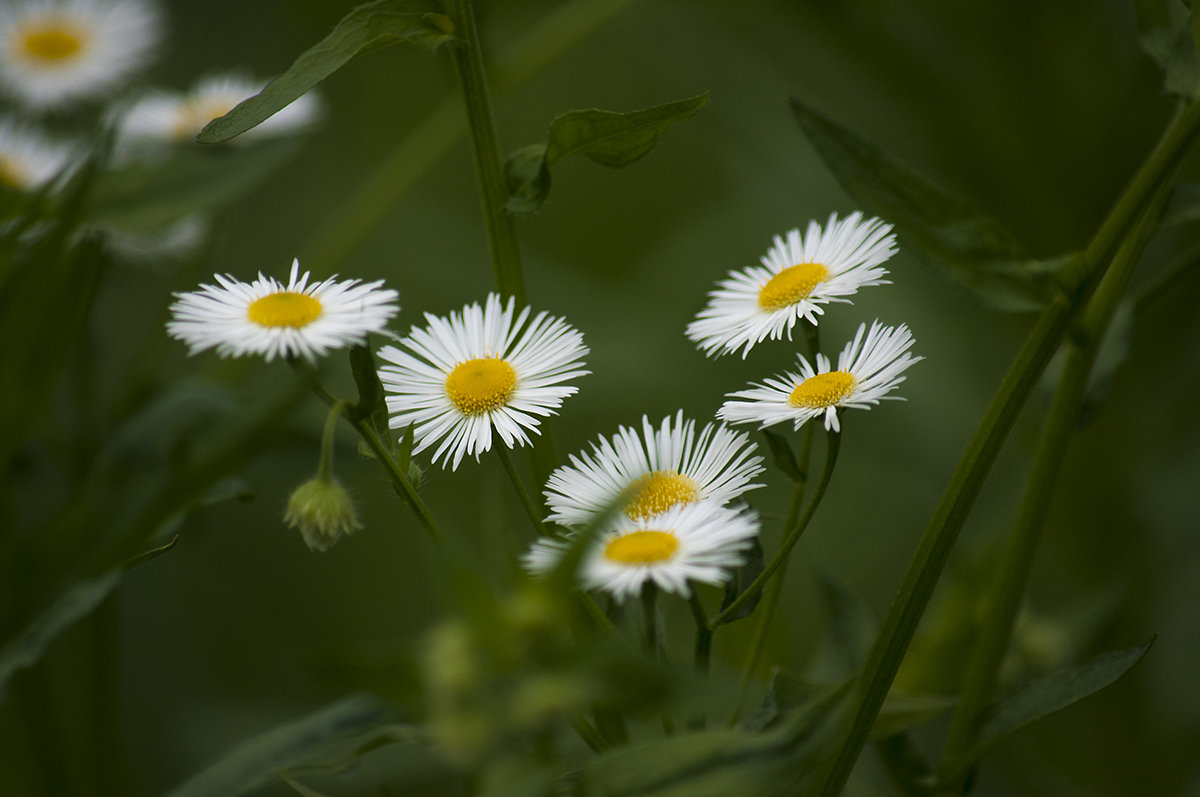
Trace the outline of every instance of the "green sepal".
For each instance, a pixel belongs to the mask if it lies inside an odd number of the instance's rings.
[[[546,201],[551,185],[550,167],[570,155],[584,155],[599,164],[611,168],[619,168],[633,163],[651,152],[670,126],[692,116],[709,103],[708,93],[690,98],[645,109],[623,113],[594,109],[568,111],[551,121],[546,142],[527,146],[514,151],[504,166],[511,196],[504,207],[512,213],[529,213],[537,210]]]
[[[326,37],[300,55],[286,71],[254,96],[244,101],[223,116],[209,122],[196,138],[199,143],[213,144],[224,142],[258,125],[300,97],[356,56],[400,42],[408,42],[432,51],[453,38],[453,25],[438,9],[435,3],[418,0],[377,0],[355,7],[339,21]]]

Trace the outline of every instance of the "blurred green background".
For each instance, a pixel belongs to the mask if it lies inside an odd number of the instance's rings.
[[[800,98],[1006,223],[1041,257],[1080,249],[1171,115],[1159,71],[1139,49],[1131,2],[850,1],[805,3],[631,2],[544,69],[496,102],[503,150],[542,140],[550,119],[568,109],[597,107],[624,112],[711,91],[711,106],[670,130],[650,157],[620,172],[575,159],[556,166],[549,203],[518,223],[530,304],[565,316],[585,334],[592,372],[552,425],[560,457],[647,414],[654,421],[681,408],[697,419],[711,418],[726,392],[790,366],[799,344],[760,345],[748,358],[705,359],[682,335],[716,278],[757,260],[777,232],[856,209],[801,134],[786,100]],[[159,794],[245,738],[373,682],[361,665],[395,651],[413,653],[448,602],[422,531],[344,431],[336,467],[359,503],[366,529],[323,554],[312,553],[280,520],[287,495],[315,469],[323,408],[310,399],[286,426],[280,443],[239,469],[255,498],[204,509],[185,522],[176,549],[128,573],[105,616],[118,626],[119,720],[128,794]],[[1200,318],[1196,269],[1135,318],[1129,355],[1095,421],[1075,440],[1034,575],[1025,645],[1034,671],[1160,636],[1146,660],[1113,688],[1030,729],[989,758],[976,785],[978,794],[1200,794],[1200,579]],[[161,332],[170,296],[218,273],[284,275],[293,256],[317,274],[385,280],[402,294],[398,331],[483,296],[493,284],[469,149],[462,139],[356,242],[329,249],[338,215],[404,136],[456,89],[447,57],[398,46],[361,57],[320,86],[326,120],[267,182],[217,214],[203,251],[181,263],[112,269],[90,332],[101,390],[89,399],[102,427],[115,425],[116,399],[133,374],[153,385],[200,378],[256,385],[290,377],[285,365],[193,358]],[[846,416],[840,466],[825,503],[798,550],[769,652],[772,662],[810,673],[825,666],[827,632],[815,584],[836,577],[882,615],[950,473],[1033,318],[990,311],[906,253],[903,238],[886,285],[829,310],[820,327],[827,349],[838,349],[861,321],[910,324],[923,357],[900,392],[909,400]],[[280,72],[354,5],[326,0],[170,2],[170,42],[147,81],[182,89],[202,74],[235,68],[266,77]],[[1047,393],[1031,399],[966,529],[901,682],[952,693],[963,650],[953,618],[968,612],[1013,517]],[[529,532],[497,464],[487,458],[451,473],[431,468],[424,494],[445,529],[498,568],[493,583],[510,584]],[[87,688],[71,678],[80,640],[68,634],[38,668],[51,685],[67,781],[86,794]],[[506,0],[477,8],[486,54],[503,53],[560,4]],[[0,793],[24,794],[37,759],[11,717],[4,717]],[[772,551],[787,497],[781,476],[769,469],[770,487],[753,494]],[[737,625],[718,633],[716,660],[739,664],[748,632]],[[1153,247],[1136,282],[1148,282],[1194,228]],[[855,786],[862,794],[891,793],[867,751]],[[349,391],[344,359],[330,358],[327,380]],[[918,739],[935,756],[945,728],[936,724]],[[681,651],[689,644],[686,613],[671,617]]]

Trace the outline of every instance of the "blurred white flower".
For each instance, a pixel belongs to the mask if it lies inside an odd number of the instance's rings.
[[[73,149],[70,145],[52,140],[28,126],[9,119],[0,118],[0,184],[23,191],[30,191],[42,186],[66,168],[72,161]]]
[[[77,100],[93,99],[119,89],[133,73],[148,62],[161,39],[162,27],[158,7],[143,0],[5,0],[0,6],[0,88],[34,109],[46,109]]]

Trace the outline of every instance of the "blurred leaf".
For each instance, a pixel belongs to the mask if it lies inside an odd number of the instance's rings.
[[[761,431],[765,438],[772,455],[772,459],[776,467],[794,482],[800,482],[805,480],[806,476],[800,468],[788,441],[784,436],[769,429],[762,429]]]
[[[943,779],[951,783],[1001,741],[1028,725],[1065,708],[1099,691],[1119,679],[1142,659],[1154,642],[1152,638],[1142,645],[1101,655],[1080,666],[1057,672],[1034,681],[996,701],[981,717],[981,726],[976,744],[957,761],[947,762],[950,771]]]
[[[849,705],[849,684],[834,688],[824,688],[777,726],[761,732],[749,733],[726,729],[687,734],[636,744],[599,755],[588,763],[581,773],[577,794],[586,797],[724,797],[738,793],[763,797],[797,794],[806,777],[830,753]]]
[[[449,19],[440,13],[437,3],[418,0],[376,0],[355,8],[342,18],[327,36],[299,56],[284,74],[272,81],[258,94],[244,101],[223,116],[209,122],[196,138],[199,143],[213,144],[226,141],[256,126],[297,99],[356,56],[400,42],[408,42],[432,51],[453,38],[453,26]]]
[[[842,649],[845,665],[854,671],[865,660],[877,633],[878,623],[866,601],[830,575],[824,575],[819,578],[821,606],[826,615],[832,641]]]
[[[96,578],[75,583],[39,614],[31,622],[0,650],[0,700],[2,700],[8,680],[18,669],[32,665],[39,660],[50,643],[77,621],[95,609],[116,586],[120,578],[120,569],[114,569]]]
[[[671,125],[692,116],[708,104],[708,93],[691,98],[632,112],[623,113],[594,109],[570,111],[557,117],[551,122],[547,142],[520,148],[508,160],[505,168],[511,195],[505,206],[508,211],[518,213],[534,212],[546,201],[550,188],[550,167],[570,155],[582,154],[604,167],[617,168],[634,163],[649,153]]]
[[[134,163],[105,173],[97,180],[95,219],[125,231],[140,232],[155,231],[196,212],[212,212],[257,186],[298,150],[301,140],[293,139],[265,142],[249,147],[215,149],[184,145],[174,147],[169,156],[161,160]]]
[[[1108,395],[1116,373],[1127,360],[1130,352],[1132,337],[1134,304],[1133,300],[1127,299],[1120,302],[1100,344],[1091,370],[1088,375],[1086,391],[1078,422],[1079,428],[1085,428],[1094,420]]]
[[[932,793],[936,785],[936,778],[927,762],[907,733],[888,736],[877,740],[875,746],[879,756],[894,784],[908,797],[923,797]]]
[[[725,583],[721,611],[729,607],[762,572],[765,564],[761,541],[755,536],[750,547],[745,551],[745,563],[734,570],[732,578]],[[725,619],[724,624],[748,617],[755,610],[761,599],[763,591],[761,589],[734,614]]]
[[[1052,293],[1046,277],[1064,262],[1064,258],[1040,261],[1033,259],[1023,246],[997,219],[981,214],[928,182],[911,168],[888,157],[850,132],[793,98],[792,108],[811,143],[847,192],[867,210],[894,225],[907,246],[911,246],[925,262],[961,285],[980,301],[1004,311],[1030,311],[1044,306]]]
[[[317,791],[308,787],[292,778],[284,776],[283,781],[290,787],[303,797],[332,797],[332,796],[322,792]]]
[[[1166,91],[1187,98],[1195,98],[1200,87],[1200,58],[1197,54],[1197,44],[1194,38],[1192,26],[1192,15],[1187,5],[1179,0],[1135,0],[1135,15],[1142,47],[1158,64],[1164,72]]]
[[[1200,221],[1200,185],[1193,183],[1177,183],[1173,187],[1166,207],[1159,223],[1160,228],[1165,228],[1181,224]]]
[[[390,708],[376,700],[365,696],[354,696],[338,702],[302,719],[279,727],[241,743],[227,755],[197,774],[169,793],[173,797],[236,797],[274,781],[291,768],[327,754],[331,748],[393,721],[394,715]]]
[[[882,739],[900,734],[910,729],[928,724],[948,713],[957,703],[956,698],[938,695],[914,695],[898,694],[891,692],[886,698],[870,734],[870,739]]]

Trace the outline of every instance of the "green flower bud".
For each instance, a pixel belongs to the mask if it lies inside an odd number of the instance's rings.
[[[287,524],[299,530],[311,550],[326,551],[344,534],[350,534],[362,527],[351,498],[345,489],[334,478],[323,479],[319,476],[297,487],[290,497],[284,519]]]

